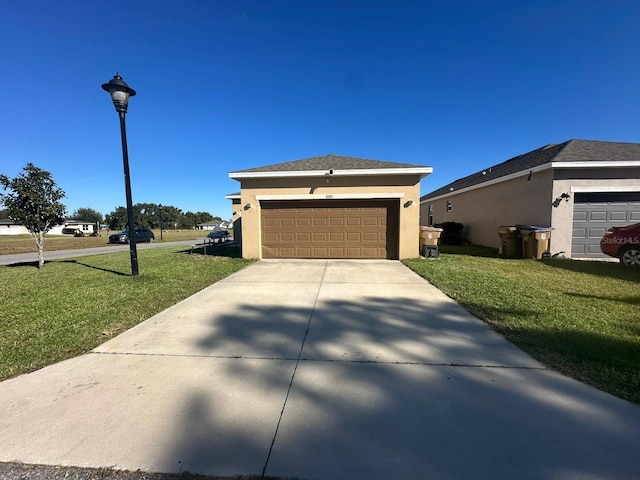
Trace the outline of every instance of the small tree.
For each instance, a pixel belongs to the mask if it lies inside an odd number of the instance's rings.
[[[66,207],[59,201],[65,197],[65,192],[57,186],[50,173],[37,167],[30,162],[23,168],[23,173],[12,179],[0,173],[0,184],[8,193],[0,194],[0,203],[6,207],[9,219],[21,225],[25,226],[36,243],[38,248],[38,268],[42,268],[44,264],[44,236],[51,228],[62,223],[66,212]]]

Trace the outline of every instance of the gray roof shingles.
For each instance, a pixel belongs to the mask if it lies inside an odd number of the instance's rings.
[[[640,144],[572,139],[560,144],[551,144],[515,157],[481,171],[460,179],[422,196],[421,200],[438,197],[447,193],[476,185],[553,162],[609,161],[613,162],[626,161],[640,161]]]
[[[401,163],[374,160],[337,155],[331,154],[314,157],[293,161],[242,170],[233,173],[268,172],[316,171],[319,170],[351,170],[413,168],[422,168],[424,166]]]

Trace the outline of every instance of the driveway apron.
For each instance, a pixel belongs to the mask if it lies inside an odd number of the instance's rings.
[[[640,473],[640,408],[544,368],[398,261],[273,260],[255,264],[207,288],[95,349],[91,353],[0,383],[0,462],[16,462],[224,476],[248,475],[324,479],[499,479],[633,479]]]

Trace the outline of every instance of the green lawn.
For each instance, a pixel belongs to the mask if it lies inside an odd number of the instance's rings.
[[[640,269],[629,268],[616,263],[563,260],[511,260],[499,258],[492,249],[444,247],[444,253],[436,260],[415,259],[404,261],[408,266],[545,365],[560,372],[618,396],[640,404]]]
[[[128,251],[48,262],[41,271],[32,265],[0,266],[0,365],[0,380],[37,369],[43,366],[81,354],[213,283],[250,264],[250,260],[209,255],[185,254],[183,246],[138,250],[140,273],[138,277],[130,277],[130,259]]]

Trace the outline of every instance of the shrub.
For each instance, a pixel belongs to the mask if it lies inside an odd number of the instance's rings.
[[[443,229],[440,239],[440,243],[444,245],[461,245],[466,242],[463,236],[464,226],[462,223],[454,222],[443,222],[434,226]]]

